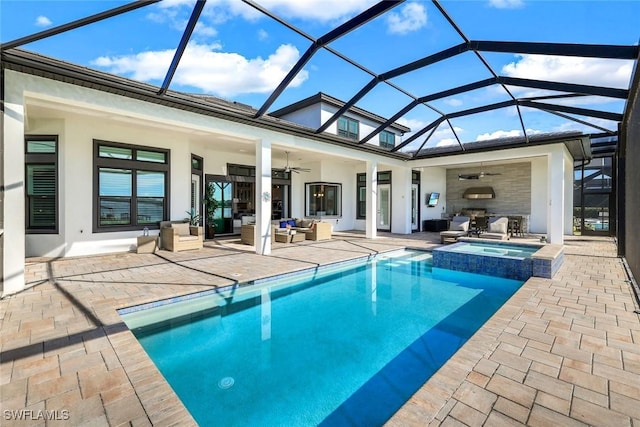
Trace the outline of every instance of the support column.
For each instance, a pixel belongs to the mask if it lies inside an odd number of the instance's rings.
[[[548,200],[547,223],[547,239],[550,243],[559,244],[563,244],[564,216],[565,211],[564,200],[565,179],[564,166],[564,158],[562,148],[552,150],[548,157]]]
[[[367,160],[366,165],[367,170],[366,196],[366,237],[372,239],[376,238],[377,230],[377,225],[376,221],[377,217],[377,178],[378,166],[376,161]]]
[[[256,143],[256,171],[255,194],[256,217],[255,234],[254,238],[256,253],[262,255],[269,255],[271,252],[271,228],[272,204],[271,199],[272,195],[271,158],[271,141],[265,140],[261,140]]]
[[[1,256],[0,275],[0,294],[4,296],[18,292],[25,288],[25,192],[24,179],[25,175],[24,166],[25,161],[24,154],[24,107],[21,93],[7,81],[7,75],[5,75],[4,87],[5,91],[5,100],[3,116],[3,133],[2,148],[0,158],[0,186],[2,190],[0,196],[0,230],[0,252]]]
[[[573,159],[569,155],[565,155],[564,162],[564,211],[565,215],[564,222],[564,235],[573,235],[573,206],[574,202],[573,197],[574,173]]]
[[[411,205],[412,169],[406,166],[402,168],[394,168],[392,175],[392,201],[391,224],[391,232],[401,234],[411,234],[412,230],[411,221]]]

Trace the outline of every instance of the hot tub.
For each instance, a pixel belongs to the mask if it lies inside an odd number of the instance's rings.
[[[491,275],[518,280],[526,280],[532,276],[537,277],[551,278],[562,264],[563,258],[563,249],[561,245],[526,244],[506,242],[484,241],[476,239],[461,239],[458,243],[433,249],[433,267],[473,273]]]

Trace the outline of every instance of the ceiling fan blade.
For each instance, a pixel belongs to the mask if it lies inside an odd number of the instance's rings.
[[[458,177],[459,180],[476,180],[480,179],[480,174],[459,174]]]
[[[305,172],[310,172],[310,169],[299,167],[291,167],[289,164],[289,152],[285,151],[286,157],[286,165],[283,172],[288,173],[292,172],[296,173]]]

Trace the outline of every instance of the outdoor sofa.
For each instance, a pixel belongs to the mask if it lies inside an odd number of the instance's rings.
[[[272,222],[277,226],[276,233],[281,232],[286,232],[286,230],[294,230],[298,233],[304,233],[307,240],[319,241],[320,240],[328,240],[332,238],[332,225],[329,223],[320,221],[316,219],[283,219]]]

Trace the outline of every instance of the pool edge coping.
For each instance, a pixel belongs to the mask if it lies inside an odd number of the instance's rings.
[[[311,267],[305,267],[287,272],[275,274],[246,281],[222,286],[212,289],[202,290],[176,296],[124,307],[116,308],[116,312],[120,316],[140,311],[206,296],[220,293],[241,287],[259,286],[274,281],[292,278],[328,269],[345,267],[350,264],[354,264],[375,258],[375,257],[406,250],[412,250],[424,252],[432,252],[418,247],[404,247],[391,249],[331,263],[321,264]]]

